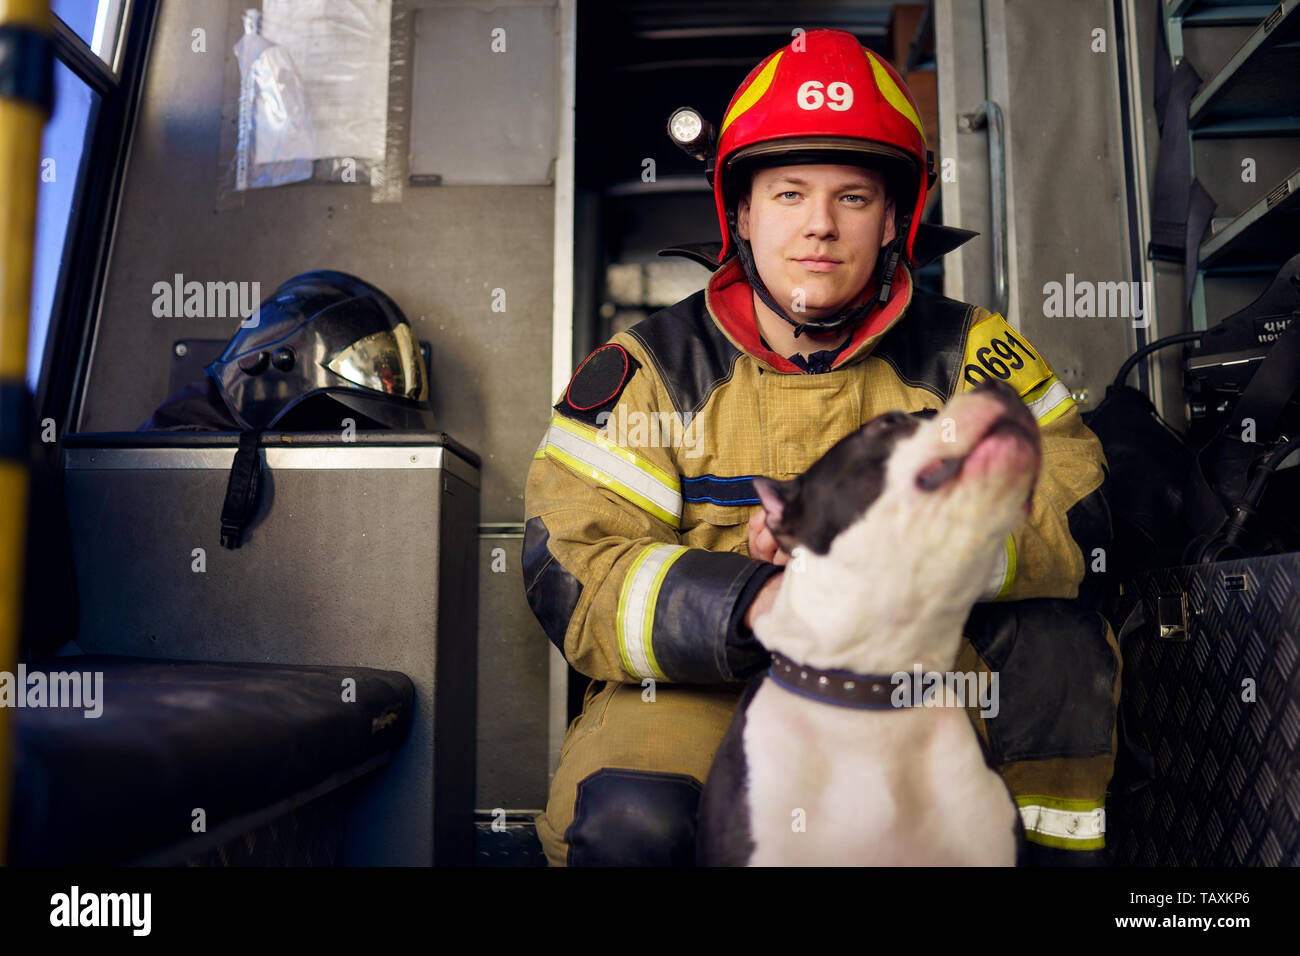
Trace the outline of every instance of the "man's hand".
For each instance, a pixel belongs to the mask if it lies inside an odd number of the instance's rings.
[[[751,557],[783,566],[789,564],[790,556],[783,551],[766,525],[766,513],[761,509],[750,517],[748,532],[748,550]]]
[[[744,623],[753,632],[754,624],[755,620],[768,612],[774,605],[783,575],[778,574],[766,581],[745,612]]]
[[[748,546],[750,556],[759,560],[768,561],[779,566],[789,565],[790,556],[782,550],[771,532],[766,525],[766,513],[760,509],[750,519],[748,533],[749,537]],[[769,579],[760,590],[745,612],[744,623],[752,631],[756,619],[769,611],[774,604],[781,580],[781,575]]]

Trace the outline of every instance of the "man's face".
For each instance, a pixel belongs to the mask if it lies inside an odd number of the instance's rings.
[[[799,165],[758,170],[753,176],[749,195],[738,202],[737,225],[740,236],[750,242],[757,271],[778,304],[795,320],[816,319],[834,315],[861,293],[874,271],[881,247],[894,238],[894,203],[886,199],[885,176],[879,171],[844,165]]]

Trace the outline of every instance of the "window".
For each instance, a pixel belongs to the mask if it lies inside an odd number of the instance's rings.
[[[53,0],[54,108],[42,134],[30,317],[27,383],[36,394],[38,415],[51,414],[63,425],[77,386],[75,370],[101,283],[110,217],[120,185],[126,136],[138,95],[146,48],[159,0]]]
[[[99,97],[60,60],[55,63],[55,108],[42,136],[41,163],[37,202],[36,244],[34,260],[28,354],[28,383],[35,392],[42,363],[54,296],[64,261],[69,229],[89,136],[98,110]]]
[[[53,0],[51,7],[56,16],[80,38],[93,53],[97,56],[113,71],[117,72],[116,55],[120,45],[119,40],[125,20],[126,0]]]

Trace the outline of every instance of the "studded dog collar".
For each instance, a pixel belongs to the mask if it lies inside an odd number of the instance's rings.
[[[838,706],[859,709],[894,710],[919,704],[898,705],[893,702],[894,691],[899,686],[891,675],[863,674],[840,670],[822,670],[797,663],[777,652],[772,652],[772,663],[767,674],[777,683],[791,692],[822,702]],[[918,703],[922,698],[914,686],[907,699]],[[913,673],[904,672],[909,683],[914,683]]]

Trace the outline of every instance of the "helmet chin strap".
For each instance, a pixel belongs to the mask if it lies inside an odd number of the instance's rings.
[[[731,231],[737,254],[751,286],[762,302],[776,315],[794,328],[793,334],[796,339],[802,334],[826,334],[854,328],[868,317],[875,308],[889,300],[895,273],[910,226],[910,215],[899,221],[897,236],[882,247],[877,266],[880,282],[876,293],[864,304],[841,312],[830,318],[803,322],[792,319],[777,303],[758,274],[748,241],[741,239],[734,225]]]

